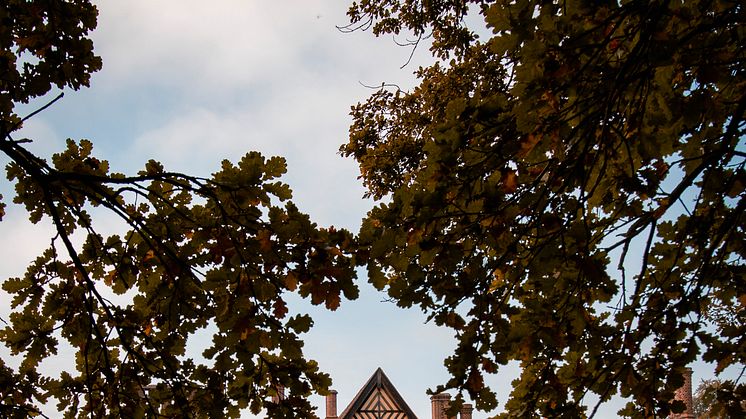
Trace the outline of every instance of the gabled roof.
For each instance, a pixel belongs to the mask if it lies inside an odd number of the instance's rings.
[[[412,411],[380,367],[378,368],[366,384],[362,387],[358,393],[339,417],[339,419],[418,419]]]

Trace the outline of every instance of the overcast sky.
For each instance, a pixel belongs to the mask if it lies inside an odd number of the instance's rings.
[[[236,161],[249,150],[287,157],[288,173],[283,179],[294,190],[294,202],[319,225],[343,227],[355,232],[372,203],[362,199],[364,191],[357,178],[359,172],[354,161],[341,158],[336,151],[347,139],[350,106],[364,99],[374,91],[364,86],[394,83],[405,89],[413,86],[416,66],[431,62],[426,48],[416,51],[413,61],[401,70],[412,50],[397,46],[391,37],[376,39],[370,32],[343,34],[335,26],[346,24],[347,0],[222,0],[213,2],[185,0],[96,1],[100,9],[99,26],[93,36],[97,53],[104,59],[103,70],[94,76],[91,88],[67,93],[62,101],[27,122],[21,135],[35,140],[29,148],[45,157],[62,150],[66,138],[93,140],[95,156],[109,160],[113,170],[133,174],[150,158],[163,162],[167,169],[205,176],[218,170],[222,159]],[[306,356],[318,360],[322,369],[332,375],[341,412],[377,367],[381,366],[420,419],[430,418],[429,398],[424,391],[446,381],[447,375],[442,363],[455,346],[450,332],[427,323],[419,311],[398,309],[366,284],[362,275],[360,299],[331,312],[297,303],[290,310],[311,312],[317,325],[306,336]],[[0,184],[0,191],[9,207],[5,220],[0,225],[0,278],[22,275],[26,265],[50,242],[50,225],[30,226],[22,209],[9,204],[11,193],[7,182]],[[497,391],[501,406],[510,390],[510,370],[487,382]],[[8,296],[0,293],[0,315],[7,320]],[[323,398],[314,397],[319,416],[324,417]],[[488,416],[475,412],[475,419]],[[605,416],[612,417],[618,405]],[[8,350],[0,348],[4,359]]]

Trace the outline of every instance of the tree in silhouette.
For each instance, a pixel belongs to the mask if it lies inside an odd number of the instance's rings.
[[[50,219],[56,231],[47,248],[28,268],[23,278],[2,279],[2,288],[12,296],[10,318],[0,332],[0,339],[22,362],[14,369],[0,359],[0,417],[26,417],[41,414],[41,406],[54,400],[67,417],[237,417],[247,406],[254,414],[265,408],[271,417],[314,417],[306,396],[328,389],[330,378],[303,355],[301,335],[309,330],[313,319],[304,315],[290,315],[285,299],[294,292],[334,311],[342,296],[356,298],[353,235],[343,230],[318,227],[291,202],[291,188],[277,179],[286,171],[285,160],[249,152],[235,164],[227,161],[209,179],[166,171],[160,163],[150,160],[138,174],[130,176],[110,171],[108,162],[94,157],[90,140],[68,141],[66,149],[47,160],[28,151],[27,140],[13,137],[26,119],[16,114],[16,105],[47,95],[53,89],[78,89],[89,84],[91,74],[102,67],[88,34],[96,27],[97,10],[88,0],[6,1],[0,6],[0,149],[9,159],[7,178],[15,184],[14,202],[25,206],[32,223]],[[46,375],[38,369],[39,363],[55,355],[61,346],[74,348],[76,356],[58,378]],[[106,237],[97,232],[92,210],[112,212],[127,226],[124,232]],[[187,350],[189,345],[206,338],[212,341],[201,357]],[[280,403],[271,402],[280,387],[287,391]],[[0,219],[6,208],[0,203]]]
[[[369,195],[380,201],[363,222],[359,240],[369,248],[369,280],[404,307],[419,306],[434,322],[454,329],[459,343],[445,363],[453,378],[436,390],[450,389],[467,392],[481,410],[496,408],[496,395],[485,383],[485,375],[496,374],[511,361],[522,370],[506,403],[504,417],[592,417],[601,404],[617,394],[632,400],[620,414],[638,417],[663,417],[684,407],[672,399],[685,367],[698,358],[715,364],[718,373],[730,366],[743,368],[746,355],[744,242],[746,91],[743,4],[730,1],[517,1],[456,0],[428,1],[360,0],[350,7],[351,29],[372,29],[376,35],[406,33],[430,41],[435,64],[418,70],[419,86],[408,92],[384,88],[353,108],[350,140],[340,152],[357,160]],[[743,400],[746,387],[739,381],[730,396]],[[711,315],[721,309],[736,319],[722,322]],[[468,24],[479,14],[487,30]]]

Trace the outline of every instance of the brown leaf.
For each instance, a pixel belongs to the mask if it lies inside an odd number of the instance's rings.
[[[154,252],[152,249],[150,251],[149,249],[141,261],[146,262],[150,260],[155,258]]]
[[[281,299],[279,299],[274,302],[273,306],[274,310],[273,313],[276,318],[281,319],[285,317],[288,312],[288,309],[286,303]]]
[[[501,188],[503,192],[507,193],[511,193],[515,192],[518,186],[517,176],[515,172],[510,170],[503,174],[501,181],[502,183]]]
[[[467,380],[467,385],[470,390],[476,393],[480,391],[484,387],[484,383],[482,375],[477,369],[472,369]]]
[[[118,270],[114,269],[110,271],[107,274],[104,279],[104,283],[109,286],[111,286],[116,275],[117,275],[117,271]]]
[[[517,156],[522,158],[528,155],[531,151],[538,143],[541,140],[542,136],[541,134],[536,134],[536,135],[532,133],[527,136],[521,143],[521,149],[518,151]]]
[[[335,292],[331,292],[327,295],[326,300],[326,304],[325,304],[327,308],[333,311],[337,309],[340,305],[341,300],[340,299],[339,291]]]
[[[259,243],[260,248],[263,252],[268,253],[272,250],[271,233],[267,230],[262,230],[257,233],[257,239]]]
[[[295,291],[297,287],[298,283],[298,278],[296,273],[292,271],[291,271],[285,276],[284,281],[285,285],[287,289],[291,291]]]

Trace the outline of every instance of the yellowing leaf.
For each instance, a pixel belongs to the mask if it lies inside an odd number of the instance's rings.
[[[252,326],[244,326],[241,328],[241,332],[239,338],[243,341],[256,332],[256,329]],[[238,323],[243,325],[247,324],[246,320],[245,319]]]
[[[505,273],[500,269],[498,268],[492,273],[494,274],[494,278],[491,283],[490,285],[489,292],[492,293],[494,292],[500,287],[504,284],[505,277]]]
[[[109,271],[107,275],[104,278],[104,283],[109,286],[111,286],[116,275],[117,275],[117,271],[118,270],[114,269],[110,271]]]

